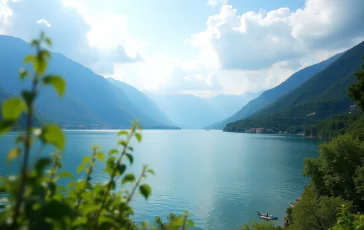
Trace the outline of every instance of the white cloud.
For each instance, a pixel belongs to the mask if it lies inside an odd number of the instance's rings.
[[[210,70],[202,66],[198,60],[194,60],[186,62],[183,62],[176,58],[166,57],[154,57],[143,62],[117,65],[115,69],[115,73],[112,77],[126,82],[140,89],[151,91],[167,93],[188,93],[199,94],[206,93],[206,91],[210,91],[219,92],[222,88],[216,75],[210,73]]]
[[[120,21],[124,16],[118,15],[101,15],[97,17],[89,17],[79,1],[70,6],[59,0],[36,0],[28,1],[24,0],[14,1],[5,1],[5,8],[7,13],[3,13],[3,6],[0,12],[0,24],[4,24],[2,33],[12,35],[29,41],[36,36],[40,30],[44,30],[53,41],[54,46],[54,50],[60,52],[73,59],[89,67],[99,74],[113,74],[115,63],[134,62],[142,60],[142,56],[138,49],[141,47],[141,42],[136,41],[128,32],[126,26],[126,20]],[[6,24],[3,23],[5,17]]]
[[[47,27],[51,27],[51,25],[48,21],[44,19],[39,19],[41,20],[36,21],[36,23],[41,24]]]
[[[0,0],[0,33],[5,33],[4,28],[9,22],[9,19],[13,14],[12,10],[9,8],[8,4],[8,0]]]
[[[44,29],[54,40],[55,49],[99,73],[120,79],[141,89],[168,92],[190,92],[195,94],[218,93],[239,93],[264,89],[276,86],[300,68],[313,64],[351,47],[364,39],[364,16],[363,12],[364,0],[307,0],[304,7],[295,11],[285,8],[270,11],[246,12],[241,14],[225,0],[206,0],[207,5],[218,8],[219,12],[206,20],[206,29],[186,39],[190,44],[199,49],[199,54],[190,60],[181,61],[176,57],[155,56],[150,58],[142,52],[147,43],[138,40],[129,33],[127,19],[123,14],[110,14],[88,15],[86,1],[80,0],[36,0],[28,1],[0,0],[0,32],[20,37],[27,40],[33,38],[40,29]]]
[[[206,3],[207,5],[214,8],[220,5],[224,5],[228,4],[228,0],[208,0]]]
[[[221,67],[225,69],[232,69],[255,70],[264,69],[269,67],[275,63],[300,58],[306,56],[314,52],[336,49],[340,49],[347,48],[353,45],[356,38],[364,35],[364,15],[361,10],[364,9],[364,1],[360,0],[352,0],[348,1],[336,0],[307,0],[304,8],[293,12],[287,8],[282,8],[267,12],[262,10],[258,12],[248,12],[241,15],[237,15],[237,10],[230,5],[224,5],[218,14],[209,17],[207,21],[207,29],[200,33],[193,35],[190,40],[193,45],[201,48],[201,52],[208,52],[212,55],[217,55]]]

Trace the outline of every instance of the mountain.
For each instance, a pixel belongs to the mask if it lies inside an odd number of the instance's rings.
[[[256,93],[252,93],[248,92],[249,93],[239,94],[241,95],[224,94],[218,95],[210,98],[206,98],[217,112],[222,116],[220,117],[226,118],[230,116],[232,114],[238,112],[241,108],[241,107],[246,105],[249,102],[260,95],[262,93],[260,92]]]
[[[89,69],[82,65],[58,53],[52,53],[51,59],[48,65],[47,73],[52,74],[52,73],[61,75],[67,82],[66,96],[60,99],[52,89],[46,88],[42,89],[36,105],[42,120],[48,120],[61,124],[65,127],[74,127],[97,128],[103,127],[114,128],[125,128],[130,126],[132,120],[137,119],[144,128],[155,126],[164,127],[165,116],[161,118],[149,116],[149,112],[139,107],[118,87],[111,83],[103,77],[94,73]],[[23,60],[25,56],[34,53],[34,49],[26,42],[18,38],[7,36],[0,36],[0,84],[7,93],[18,95],[24,87],[29,87],[29,81],[20,81],[18,76],[19,68],[24,67]]]
[[[147,111],[147,112],[150,117],[157,118],[160,123],[168,126],[172,127],[171,128],[175,126],[171,120],[167,117],[154,101],[148,97],[143,93],[134,87],[123,82],[112,78],[107,78],[107,80],[113,84],[121,89],[130,101],[134,101],[133,102],[140,111]]]
[[[292,75],[285,81],[276,87],[271,89],[264,92],[258,97],[251,101],[235,114],[222,121],[212,125],[208,128],[217,129],[223,129],[226,124],[245,118],[251,115],[269,105],[273,103],[279,98],[295,89],[311,78],[313,76],[331,64],[339,58],[343,53],[339,53],[328,59],[319,63],[309,66],[297,72]]]
[[[188,94],[166,95],[147,92],[146,94],[153,100],[157,103],[157,104],[176,125],[182,128],[187,129],[198,129],[212,122],[216,122],[222,118],[209,102],[203,98]]]
[[[312,124],[331,116],[342,113],[348,113],[353,102],[347,95],[347,89],[349,85],[353,84],[356,80],[354,73],[361,69],[362,57],[364,54],[364,41],[344,53],[335,61],[296,89],[278,99],[275,103],[259,111],[246,119],[240,120],[229,124],[223,129],[227,131],[242,131],[248,128],[252,128],[258,126],[268,128],[285,130],[293,128],[297,131],[303,131],[303,125]]]
[[[254,93],[250,93],[238,95],[228,95],[230,94],[219,95],[209,98],[204,98],[188,94],[167,95],[147,92],[148,97],[155,101],[157,104],[176,125],[186,129],[199,129],[227,117],[230,113],[230,111],[237,111],[241,105],[246,103],[258,95]]]

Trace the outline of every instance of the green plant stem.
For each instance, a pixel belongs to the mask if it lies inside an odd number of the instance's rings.
[[[181,229],[184,230],[186,229],[187,216],[188,216],[186,212],[184,215],[184,217],[182,227]]]
[[[97,150],[95,149],[94,148],[93,156],[89,167],[88,170],[86,177],[86,181],[85,185],[82,189],[77,195],[77,199],[75,209],[76,213],[77,212],[81,203],[82,199],[82,195],[85,191],[87,187],[87,185],[90,181],[91,179],[91,175],[93,171],[94,164],[96,160],[96,154]]]
[[[137,186],[138,188],[140,184],[142,179],[145,175],[147,168],[146,164],[144,167],[143,165],[143,169],[141,174],[132,190],[132,191],[128,197],[127,199],[127,203],[129,203],[131,200],[137,188]]]
[[[24,158],[21,173],[20,186],[16,197],[16,201],[14,209],[14,212],[12,220],[12,225],[11,229],[17,229],[17,219],[20,213],[20,208],[23,201],[23,196],[25,188],[25,185],[27,177],[27,170],[29,158],[30,149],[31,145],[32,126],[33,108],[31,104],[28,109],[29,109],[27,116],[26,125],[26,134],[24,142]],[[35,94],[36,92],[36,88],[38,84],[38,80],[36,75],[32,83],[32,88],[31,92]]]
[[[138,179],[136,183],[127,199],[127,205],[130,202],[137,188],[140,184],[142,179],[145,175],[147,168],[147,166],[143,166],[143,169],[141,174]],[[121,209],[118,215],[118,218],[116,219],[120,219],[122,214],[123,214]],[[114,224],[115,230],[118,223],[116,221]]]
[[[96,230],[98,225],[98,220],[105,204],[111,188],[111,185],[116,175],[117,168],[116,166],[113,170],[111,177],[109,182],[104,196],[100,207],[97,211],[94,224],[93,229]],[[118,160],[116,164],[116,165],[120,165],[122,159],[125,154],[126,154],[127,148],[131,139],[134,134],[135,130],[135,129],[134,125],[126,141],[126,143]]]

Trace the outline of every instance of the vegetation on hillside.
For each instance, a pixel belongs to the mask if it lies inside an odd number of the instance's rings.
[[[334,62],[323,70],[318,73],[299,87],[291,92],[283,96],[274,103],[261,110],[245,119],[234,122],[226,125],[223,131],[244,131],[247,129],[259,127],[273,129],[281,129],[280,131],[298,130],[298,132],[303,131],[304,127],[318,122],[337,114],[348,114],[350,111],[350,106],[353,105],[353,101],[348,95],[347,90],[348,86],[356,82],[355,73],[360,70],[361,64],[361,59],[364,52],[364,41],[346,52]]]
[[[306,158],[303,175],[310,178],[310,183],[305,189],[302,195],[302,199],[296,203],[294,207],[287,209],[288,216],[286,217],[290,224],[288,229],[319,229],[323,230],[330,229],[334,230],[359,229],[364,229],[364,215],[362,214],[364,210],[364,142],[351,134],[348,133],[334,138],[329,143],[325,143],[320,146],[318,158]],[[355,100],[360,103],[361,98],[364,96],[364,91],[360,91],[349,95]],[[351,124],[355,124],[357,129],[364,129],[360,122],[362,118],[361,114],[358,114],[358,119]],[[346,125],[341,119],[336,124],[333,120],[331,124],[339,125],[339,129],[344,129]],[[358,85],[362,84],[358,78],[358,82],[349,87],[350,90],[354,89],[358,89]]]
[[[305,82],[321,71],[339,58],[343,54],[341,53],[333,56],[328,59],[316,64],[309,66],[298,71],[292,75],[285,81],[279,85],[271,89],[264,92],[258,97],[256,99],[252,100],[246,105],[240,109],[237,113],[230,117],[220,122],[210,126],[212,128],[223,129],[228,123],[233,122],[246,118],[273,103],[278,99],[284,95],[294,90],[300,86]]]

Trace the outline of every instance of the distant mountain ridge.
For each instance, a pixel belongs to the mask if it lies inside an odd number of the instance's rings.
[[[273,103],[282,96],[290,92],[298,87],[308,80],[316,74],[321,71],[328,66],[338,59],[343,53],[340,53],[333,56],[328,59],[321,62],[304,68],[298,71],[292,75],[285,81],[279,85],[271,89],[264,92],[258,97],[256,99],[252,100],[246,105],[241,108],[238,112],[226,119],[222,121],[212,125],[208,126],[208,128],[215,129],[223,129],[226,124],[245,118],[251,115],[269,105]]]
[[[162,117],[154,117],[150,115],[148,111],[144,111],[140,105],[141,101],[136,105],[126,94],[123,90],[111,83],[103,77],[92,72],[91,70],[59,53],[52,53],[51,59],[48,65],[47,73],[52,73],[61,75],[67,82],[66,96],[60,99],[51,89],[46,88],[42,90],[36,105],[40,115],[41,120],[47,120],[58,123],[66,127],[79,127],[98,128],[102,127],[115,128],[125,128],[130,127],[132,120],[137,119],[144,128],[170,126],[171,124],[165,124],[166,120],[165,115]],[[29,81],[20,82],[18,74],[20,68],[24,67],[23,60],[25,56],[34,53],[34,49],[26,42],[18,38],[0,35],[0,86],[7,92],[11,94],[18,95],[23,88],[29,86]]]
[[[164,113],[158,106],[155,102],[143,93],[134,87],[123,82],[112,78],[107,78],[108,81],[120,88],[130,101],[133,101],[136,106],[139,110],[144,111],[149,115],[153,117],[158,117],[160,122],[163,124],[172,128],[176,128],[176,126]],[[156,127],[158,127],[157,124]]]
[[[355,73],[361,68],[362,60],[362,56],[364,56],[364,42],[361,43],[347,51],[324,69],[316,74],[302,85],[289,93],[284,95],[274,103],[246,118],[229,124],[223,129],[226,131],[242,131],[252,126],[258,126],[276,129],[295,129],[302,131],[302,125],[307,124],[311,124],[336,114],[348,113],[353,102],[347,95],[347,90],[348,86],[356,82]]]
[[[216,122],[225,118],[231,113],[231,110],[238,110],[241,105],[245,104],[258,95],[254,93],[250,93],[239,95],[220,95],[209,98],[204,98],[188,94],[182,94],[166,95],[149,92],[145,92],[149,97],[156,102],[156,103],[176,125],[186,129],[200,129],[214,122]]]

